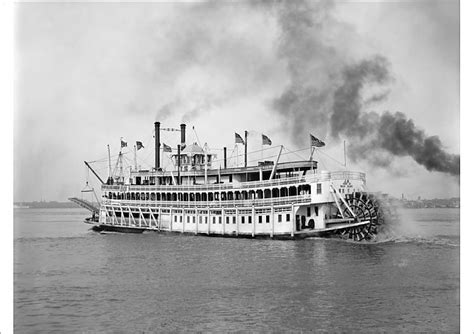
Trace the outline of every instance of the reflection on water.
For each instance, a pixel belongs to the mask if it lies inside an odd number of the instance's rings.
[[[128,332],[185,331],[301,331],[322,330],[331,332],[404,331],[414,332],[457,331],[459,326],[459,212],[429,212],[412,210],[411,231],[377,243],[352,243],[334,239],[312,239],[296,241],[258,240],[202,237],[149,233],[141,235],[99,234],[89,231],[81,221],[85,212],[57,211],[53,212],[15,212],[15,330],[19,332],[58,331],[117,331]],[[62,218],[65,222],[58,232],[58,225]]]

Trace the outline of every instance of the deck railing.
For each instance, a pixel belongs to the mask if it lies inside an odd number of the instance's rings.
[[[290,196],[275,198],[249,199],[247,200],[199,201],[168,201],[134,200],[115,200],[107,199],[102,202],[106,205],[116,205],[137,207],[162,207],[185,208],[204,208],[208,207],[212,208],[231,207],[248,207],[255,206],[288,205],[300,203],[309,203],[312,197],[308,194],[303,195]]]
[[[218,184],[209,184],[205,185],[201,184],[197,185],[102,185],[102,191],[135,191],[139,192],[144,191],[154,191],[158,192],[163,191],[190,191],[194,192],[199,191],[214,191],[238,189],[259,188],[267,188],[276,187],[284,185],[298,185],[302,183],[320,182],[332,180],[361,180],[365,182],[365,174],[360,172],[344,171],[339,171],[335,172],[322,172],[308,175],[268,180],[245,182],[237,182]]]

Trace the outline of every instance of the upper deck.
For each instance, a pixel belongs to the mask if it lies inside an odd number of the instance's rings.
[[[216,191],[231,189],[269,188],[274,187],[295,185],[296,186],[304,183],[308,184],[312,183],[328,181],[336,181],[353,180],[362,181],[365,185],[365,173],[350,171],[338,171],[334,172],[322,171],[316,171],[313,173],[290,177],[282,177],[270,180],[263,180],[244,182],[237,181],[226,183],[192,184],[170,185],[130,185],[125,184],[121,185],[112,185],[102,184],[102,191],[116,191],[120,192],[137,191],[155,191],[157,192],[164,191],[168,192],[173,191]]]

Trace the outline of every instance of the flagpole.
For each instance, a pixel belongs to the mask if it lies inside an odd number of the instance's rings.
[[[207,143],[205,143],[204,148],[204,154],[205,154],[204,159],[205,167],[204,165],[205,169],[205,182],[206,186],[208,182],[207,171],[208,168],[207,163]]]
[[[137,171],[137,152],[136,145],[134,145],[134,161],[135,171]]]
[[[107,145],[108,151],[108,158],[109,170],[109,174],[108,178],[110,179],[112,173],[111,164],[110,148],[110,145]]]
[[[311,133],[310,135],[310,157],[311,171],[313,171],[313,154],[315,150],[315,147],[313,147],[312,142]]]

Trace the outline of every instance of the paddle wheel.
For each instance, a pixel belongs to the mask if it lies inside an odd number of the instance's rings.
[[[347,224],[341,224],[342,227],[334,230],[334,235],[346,240],[361,241],[373,240],[386,226],[387,222],[393,222],[397,217],[395,208],[389,201],[387,196],[380,195],[364,192],[356,192],[342,196],[334,191],[335,198],[340,197],[336,200],[337,212],[334,220],[339,221],[343,221]]]

